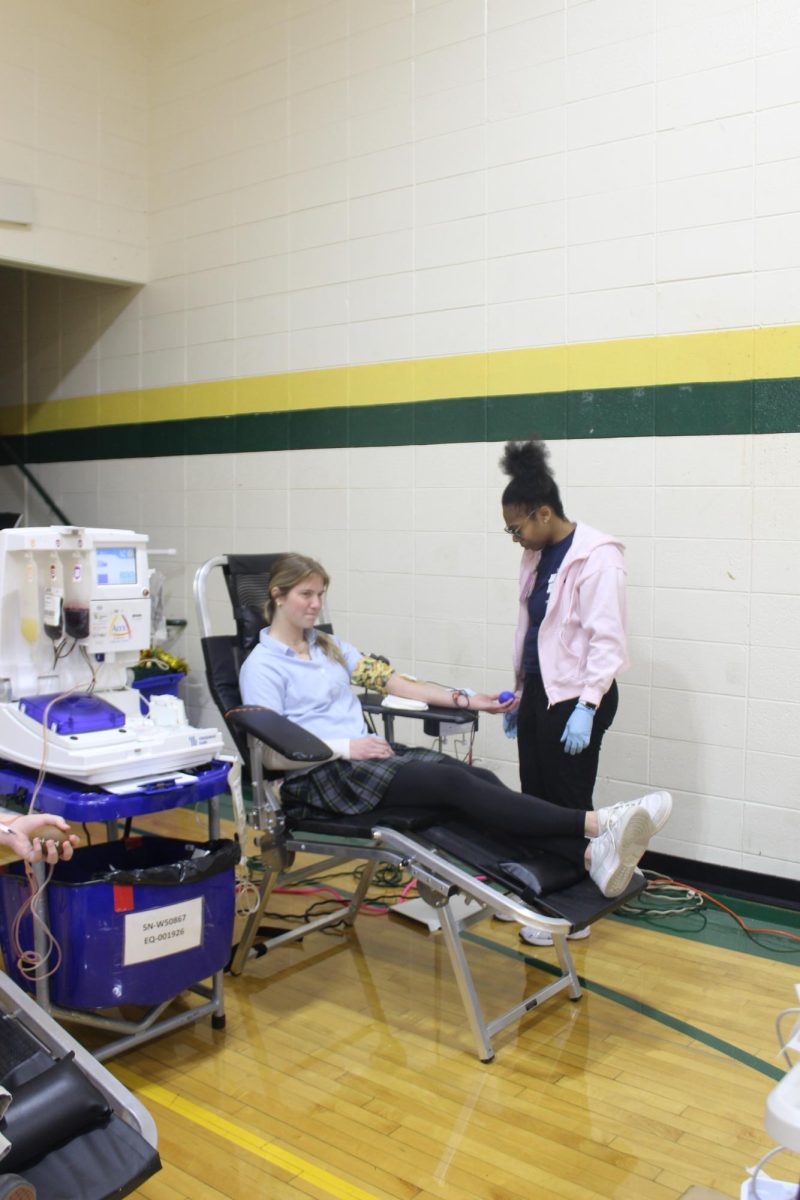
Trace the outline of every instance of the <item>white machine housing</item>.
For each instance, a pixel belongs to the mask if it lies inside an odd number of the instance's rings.
[[[0,758],[92,785],[104,785],[202,765],[223,749],[222,737],[216,728],[195,728],[186,724],[183,715],[154,721],[140,713],[140,693],[129,685],[129,673],[151,641],[150,571],[147,555],[147,536],[126,530],[52,526],[0,530]],[[91,692],[125,713],[124,725],[116,729],[63,733],[47,728],[20,709],[19,699],[44,693],[77,695]],[[65,580],[75,560],[85,568],[84,593],[89,612],[87,637],[52,640],[44,633],[43,612],[49,567],[58,554]]]

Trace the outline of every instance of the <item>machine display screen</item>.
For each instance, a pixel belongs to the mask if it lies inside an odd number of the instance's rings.
[[[118,586],[137,584],[136,552],[134,547],[126,546],[96,548],[96,563],[97,585]]]

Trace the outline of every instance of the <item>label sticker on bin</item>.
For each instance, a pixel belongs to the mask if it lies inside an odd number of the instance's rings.
[[[124,954],[123,965],[130,966],[199,947],[202,943],[203,925],[203,896],[192,900],[139,912],[130,913],[125,916]]]

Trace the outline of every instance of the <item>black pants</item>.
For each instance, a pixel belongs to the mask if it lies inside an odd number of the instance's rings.
[[[549,705],[540,675],[526,677],[519,709],[517,730],[521,788],[526,794],[540,797],[567,808],[588,811],[593,808],[593,792],[598,770],[600,749],[604,734],[613,721],[618,705],[618,690],[615,681],[603,698],[594,716],[590,742],[585,750],[574,756],[566,753],[560,739],[578,698]]]
[[[400,809],[407,806],[416,809],[430,808],[432,812],[443,817],[459,815],[490,832],[508,833],[530,841],[571,861],[583,863],[587,840],[584,835],[584,813],[559,807],[532,796],[521,794],[510,789],[492,772],[453,760],[449,762],[435,763],[410,761],[398,770],[382,800],[375,810],[376,814],[383,808]]]

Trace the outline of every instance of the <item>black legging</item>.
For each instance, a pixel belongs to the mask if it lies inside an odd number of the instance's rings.
[[[598,771],[600,750],[604,734],[613,721],[618,705],[618,689],[615,681],[603,697],[593,720],[589,746],[576,756],[567,754],[560,739],[578,698],[551,704],[539,675],[526,677],[518,715],[517,740],[519,757],[521,789],[527,794],[543,798],[560,806],[590,812],[593,807],[593,794]]]
[[[423,762],[411,760],[399,768],[377,809],[410,807],[429,809],[438,814],[457,813],[490,831],[508,833],[534,841],[536,845],[572,861],[583,863],[587,840],[584,834],[585,812],[560,807],[534,797],[513,791],[489,770],[470,766],[456,760],[449,762]]]

